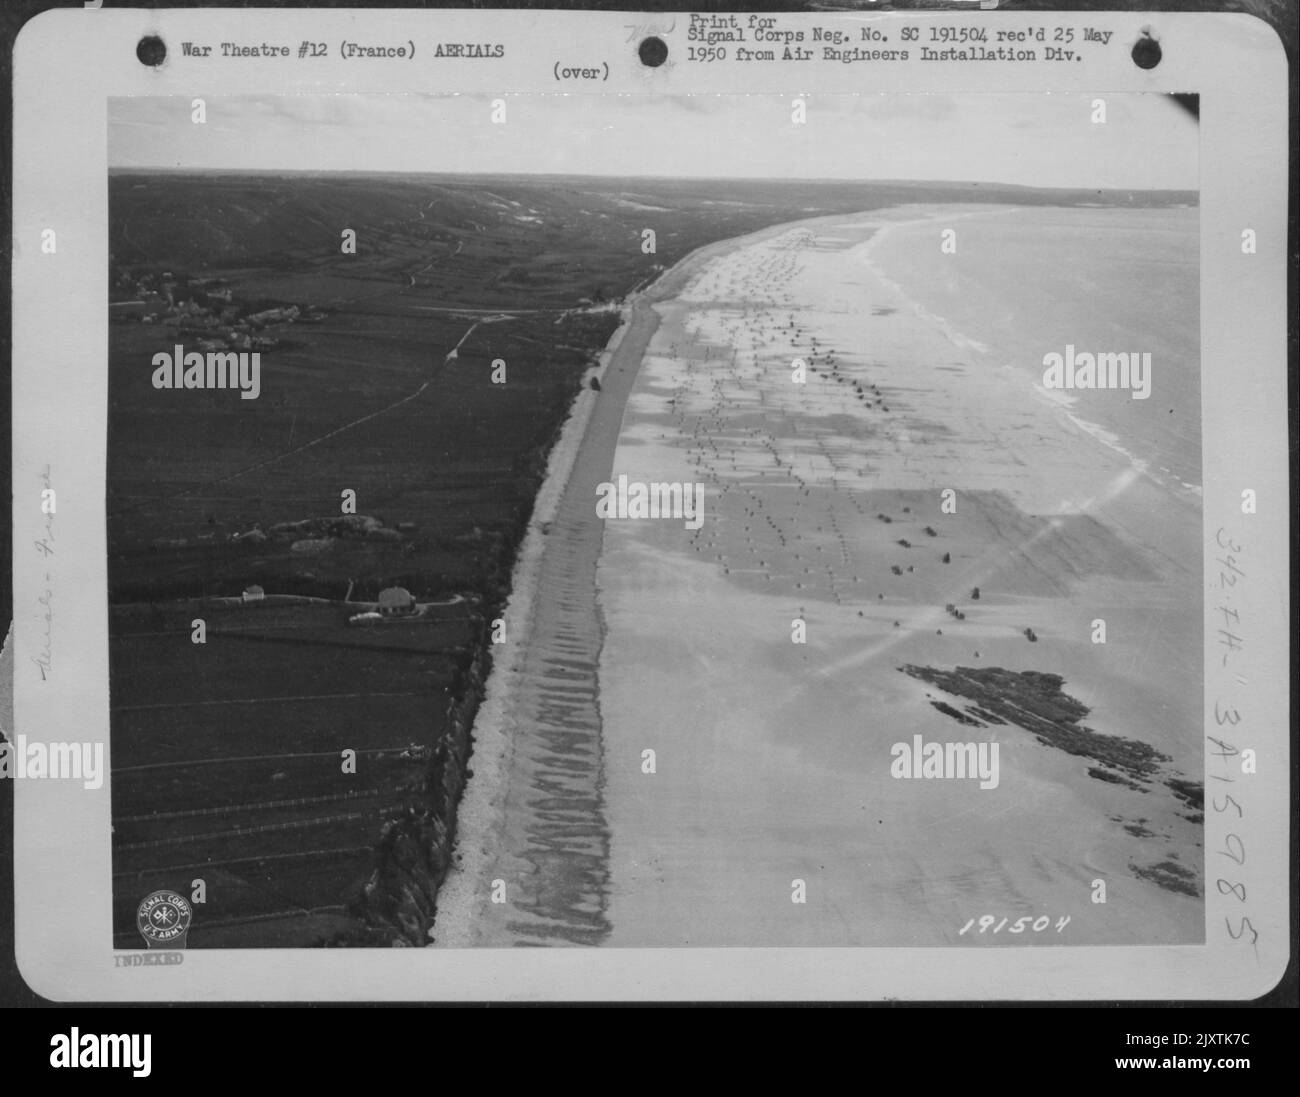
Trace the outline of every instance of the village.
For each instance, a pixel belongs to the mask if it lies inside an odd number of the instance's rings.
[[[236,350],[245,351],[271,349],[280,343],[262,331],[271,326],[298,323],[320,323],[327,318],[324,310],[306,305],[290,304],[261,308],[237,298],[235,288],[227,280],[219,278],[193,278],[184,272],[160,271],[134,272],[124,268],[115,268],[112,277],[113,295],[129,295],[110,302],[110,318],[113,322],[157,325],[196,338],[198,348],[205,352]]]
[[[349,626],[389,625],[442,622],[446,619],[437,612],[450,606],[472,605],[481,601],[477,595],[455,594],[443,600],[419,602],[409,590],[401,586],[386,587],[380,591],[376,601],[352,601],[351,596],[354,584],[349,582],[348,593],[340,604],[359,611],[348,616],[345,623]],[[331,601],[323,598],[286,594],[268,594],[261,584],[249,584],[239,596],[206,599],[213,604],[228,605],[318,603]]]
[[[382,519],[367,515],[341,515],[276,523],[265,530],[257,522],[249,530],[232,532],[227,537],[228,544],[254,546],[281,545],[294,557],[317,557],[331,552],[347,540],[404,545],[403,555],[409,555],[415,546],[409,535],[417,532],[415,522],[399,522],[395,528],[386,525]],[[405,587],[394,585],[381,589],[376,601],[352,600],[356,581],[350,580],[342,601],[314,596],[268,593],[261,583],[250,583],[238,596],[218,596],[207,600],[220,605],[311,603],[343,604],[356,611],[347,618],[347,625],[396,624],[430,620],[436,608],[478,602],[479,596],[456,593],[443,600],[420,602]],[[161,547],[183,547],[191,543],[186,539],[169,541]]]
[[[395,528],[385,525],[382,519],[367,515],[344,515],[277,523],[264,531],[258,523],[248,530],[229,534],[227,543],[257,546],[277,543],[286,547],[292,557],[319,556],[332,551],[345,539],[404,544],[404,555],[409,555],[415,545],[409,536],[418,530],[414,522],[399,522]],[[440,620],[437,610],[456,605],[475,606],[481,597],[473,593],[454,593],[443,599],[421,602],[405,587],[398,585],[383,587],[374,601],[352,599],[356,582],[350,579],[342,601],[315,596],[268,593],[262,583],[249,583],[238,596],[218,596],[206,600],[222,605],[309,603],[341,604],[354,611],[345,619],[348,626],[358,626],[417,623]],[[471,539],[482,539],[485,535],[479,530]]]

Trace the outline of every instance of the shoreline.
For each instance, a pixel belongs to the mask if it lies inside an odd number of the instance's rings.
[[[951,735],[958,730],[920,684],[884,664],[934,665],[970,660],[970,651],[942,654],[933,637],[936,624],[976,639],[978,665],[1016,667],[1031,653],[1044,670],[1067,672],[1067,689],[1093,711],[1089,721],[1101,734],[1125,731],[1098,702],[1110,694],[1141,717],[1156,700],[1116,672],[1070,675],[1071,662],[1085,650],[1062,632],[1063,613],[1083,597],[1111,606],[1115,620],[1137,628],[1144,614],[1170,611],[1136,558],[1150,550],[1148,502],[1160,499],[1158,485],[1132,469],[1117,493],[1082,491],[1085,481],[1064,477],[1076,504],[1093,509],[1109,529],[1077,528],[1045,511],[1043,484],[1061,473],[1080,445],[1110,454],[1099,462],[1111,466],[1116,451],[1005,375],[959,373],[917,404],[908,364],[989,352],[922,310],[855,329],[862,313],[862,275],[883,316],[917,304],[862,255],[895,222],[901,207],[783,223],[702,247],[658,277],[627,303],[628,320],[612,336],[598,373],[602,392],[583,390],[550,458],[523,550],[518,559],[506,615],[511,639],[494,664],[473,740],[473,775],[458,813],[456,855],[459,858],[438,896],[434,946],[896,943],[900,932],[952,944],[958,910],[948,895],[951,876],[970,876],[957,852],[921,871],[941,897],[921,919],[885,884],[884,915],[870,929],[851,930],[839,911],[866,902],[851,884],[836,883],[834,925],[823,918],[789,921],[789,881],[809,868],[792,860],[779,820],[772,834],[775,847],[759,841],[771,817],[790,811],[771,802],[773,774],[735,764],[755,729],[735,721],[748,711],[754,722],[791,719],[827,742],[850,743],[857,722],[845,697],[811,720],[802,707],[842,693],[852,679],[873,693],[871,706],[905,725]],[[970,483],[966,497],[986,512],[963,536],[973,541],[939,586],[900,604],[854,601],[866,588],[846,587],[847,572],[832,605],[814,581],[794,582],[771,603],[776,584],[733,558],[745,552],[734,536],[744,518],[720,512],[719,475],[735,477],[735,460],[747,459],[734,447],[730,474],[715,460],[709,519],[723,519],[724,553],[685,557],[672,533],[648,528],[656,524],[594,520],[592,486],[611,477],[623,443],[652,479],[695,479],[709,472],[703,456],[685,460],[691,437],[682,433],[674,443],[661,432],[680,411],[664,412],[663,397],[721,399],[707,415],[738,416],[733,433],[697,416],[696,444],[741,445],[755,414],[785,414],[764,395],[762,369],[737,366],[736,354],[758,355],[752,329],[797,316],[834,347],[867,345],[870,359],[850,353],[847,361],[863,382],[879,381],[885,415],[860,438],[838,421],[851,409],[822,372],[808,388],[814,404],[794,413],[837,424],[818,458],[800,427],[782,440],[798,450],[794,465],[754,466],[745,474],[762,492],[781,485],[760,478],[808,473],[813,506],[830,506],[842,552],[856,539],[880,557],[901,527],[877,526],[874,511],[917,508],[962,449],[931,426],[974,412],[989,439],[1008,429],[1038,429],[1052,422],[1049,449],[1025,450],[1018,459],[992,458],[984,492]],[[1028,803],[1073,805],[1093,846],[1074,869],[1058,858],[1048,870],[1026,842],[996,826],[978,849],[965,852],[992,873],[1013,872],[1030,894],[1025,858],[1060,887],[1084,874],[1122,871],[1127,854],[1103,816],[1134,818],[1122,789],[1077,776],[1050,748],[1019,747],[1017,766]],[[846,254],[834,302],[781,302],[744,278],[746,248],[771,256],[785,249],[783,277],[801,278],[827,239]],[[819,666],[811,676],[788,678],[789,696],[762,697],[788,674],[790,615],[808,616]],[[665,773],[647,798],[638,762],[644,746],[655,746],[685,787],[664,801]],[[955,627],[937,607],[972,575],[987,584],[985,598]],[[886,794],[878,814],[890,815],[903,831],[933,826],[896,785],[875,790]],[[896,836],[882,857],[887,879],[909,880],[918,871],[916,860]],[[844,821],[826,803],[809,820],[833,850]],[[784,620],[785,644],[775,643],[753,613],[757,594]],[[1185,910],[1168,909],[1154,918],[1169,939],[1190,939]],[[682,827],[710,838],[673,866],[673,831]],[[1008,535],[1029,580],[993,563]],[[1046,642],[1029,649],[1018,634],[1027,614]],[[870,836],[855,837],[842,852],[872,861]],[[1134,913],[1123,915],[1115,938],[1138,940]],[[560,712],[569,734],[558,735],[534,715]],[[865,635],[840,595],[868,610]],[[1059,583],[1050,577],[1062,550],[1073,564]],[[1139,866],[1128,866],[1149,897],[1155,886]],[[946,799],[918,790],[919,800],[945,812]],[[789,354],[764,343],[767,357],[789,366]],[[1055,824],[1043,828],[1058,844],[1072,840]],[[1122,606],[1126,585],[1148,605]],[[870,783],[861,758],[840,759]],[[755,889],[761,875],[786,905]],[[504,902],[489,898],[494,882],[504,884]],[[743,626],[720,642],[722,622]],[[723,834],[749,824],[737,845]],[[968,815],[976,801],[953,789]],[[1048,465],[1025,464],[1028,453],[1041,454]],[[807,783],[803,797],[817,799],[818,782]],[[1156,561],[1161,568],[1179,566],[1174,554]],[[838,789],[846,774],[820,778]],[[984,578],[983,568],[1001,569],[1001,579]],[[968,408],[957,393],[982,397]],[[756,799],[770,815],[753,816]],[[844,506],[856,493],[858,514]]]
[[[970,666],[1061,676],[1063,692],[1087,709],[1086,729],[1147,744],[1199,779],[1192,735],[1202,656],[1195,600],[1199,514],[1034,394],[1021,374],[988,365],[988,355],[874,275],[861,256],[896,212],[835,219],[840,223],[734,254],[668,308],[626,415],[619,469],[645,480],[699,480],[709,487],[709,522],[696,539],[669,523],[609,521],[600,568],[601,601],[611,625],[602,661],[609,773],[612,947],[954,944],[970,916],[1042,909],[1073,918],[1067,935],[1020,943],[1129,943],[1195,941],[1204,933],[1201,902],[1152,870],[1170,856],[1196,871],[1203,835],[1186,802],[1161,786],[1138,790],[1089,771],[1087,760],[1010,723],[976,725],[965,702],[899,668]],[[889,744],[917,734],[930,741],[975,740],[1002,744],[1002,784],[986,792],[968,783],[894,781]],[[1096,877],[1117,882],[1107,908],[1078,899]],[[1110,620],[1109,645],[1094,648],[1087,628],[1094,615]],[[791,355],[809,357],[807,385],[788,384]],[[658,775],[647,778],[636,766],[643,748],[657,751]],[[952,515],[939,510],[939,493],[951,484],[962,502]],[[807,885],[807,905],[790,901],[793,881]],[[806,622],[807,640],[790,642],[793,619]],[[1149,643],[1153,630],[1191,642]]]
[[[1187,482],[1175,470],[1161,464],[1159,452],[1150,449],[1140,435],[1117,433],[1116,423],[1092,417],[1098,405],[1089,405],[1080,390],[1050,389],[1034,383],[1033,396],[1053,407],[1079,431],[1110,451],[1161,490],[1176,492],[1199,508],[1202,496],[1201,484]],[[1027,348],[1002,345],[992,347],[968,338],[962,331],[971,314],[951,316],[943,302],[943,292],[933,294],[932,287],[919,282],[916,270],[894,271],[895,278],[884,268],[890,260],[880,252],[888,252],[900,234],[906,239],[909,230],[935,222],[935,214],[928,217],[890,222],[861,249],[861,259],[883,283],[908,300],[917,315],[939,327],[955,345],[971,348],[992,359]],[[1031,225],[1043,217],[1045,207],[1009,206],[1005,207],[982,207],[966,212],[945,211],[941,221],[945,226],[964,220],[974,221],[976,230],[992,225]],[[1164,361],[1180,360],[1177,353],[1165,354]],[[1036,351],[1025,360],[1037,363]],[[1026,372],[1037,373],[1037,364]]]

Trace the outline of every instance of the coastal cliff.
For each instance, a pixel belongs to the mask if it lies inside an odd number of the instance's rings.
[[[456,825],[456,809],[470,771],[468,765],[475,714],[482,699],[487,662],[487,633],[483,628],[471,663],[460,679],[447,708],[446,733],[434,747],[413,804],[394,812],[384,823],[375,851],[375,867],[348,910],[358,923],[357,928],[332,941],[331,945],[421,947],[427,944],[434,919],[438,891],[452,861]]]

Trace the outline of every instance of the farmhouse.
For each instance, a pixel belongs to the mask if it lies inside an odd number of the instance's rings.
[[[404,588],[398,587],[391,587],[381,591],[379,597],[379,613],[386,617],[405,616],[413,614],[416,608],[415,600],[412,594]]]

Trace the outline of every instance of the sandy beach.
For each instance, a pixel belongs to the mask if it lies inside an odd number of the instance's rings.
[[[1200,779],[1200,506],[1190,458],[1145,459],[1117,433],[1124,421],[1098,423],[1088,407],[1043,391],[1023,352],[934,311],[904,284],[914,274],[887,259],[891,239],[1015,217],[1007,207],[926,206],[796,223],[697,252],[637,301],[585,422],[560,447],[582,439],[548,529],[529,532],[510,609],[528,618],[527,637],[493,675],[461,822],[461,867],[441,896],[436,944],[606,943],[614,946],[1060,944],[1196,941],[1202,936],[1200,806],[1177,791]],[[595,485],[620,474],[636,481],[703,484],[704,523],[594,517]],[[918,735],[926,742],[997,743],[1001,766],[996,788],[968,779],[900,779],[891,775],[891,748]],[[1147,210],[1036,210],[1059,233],[1131,232]],[[1060,676],[1042,698],[1051,719],[1031,719],[1006,681],[1043,683],[1023,672]],[[491,903],[490,880],[505,880],[506,902]]]
[[[604,770],[597,673],[604,628],[597,597],[596,565],[603,546],[603,523],[595,514],[596,486],[609,477],[626,405],[646,350],[661,319],[653,303],[674,296],[699,269],[737,244],[730,240],[696,250],[626,302],[625,319],[591,374],[602,384],[599,394],[588,387],[579,394],[549,459],[547,473],[515,568],[505,621],[506,642],[494,648],[494,665],[475,727],[471,777],[458,812],[456,863],[440,890],[433,944],[442,947],[599,943],[607,938],[608,833],[603,804]],[[776,229],[742,238],[757,241],[782,230]]]

